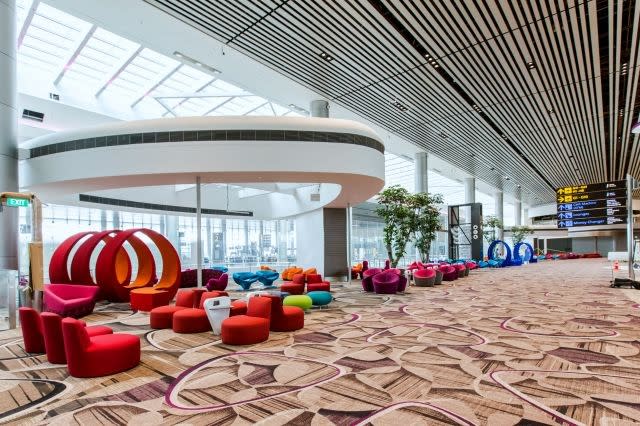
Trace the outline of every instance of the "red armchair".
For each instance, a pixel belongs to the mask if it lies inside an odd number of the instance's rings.
[[[458,278],[464,278],[467,272],[467,267],[463,264],[458,264],[460,263],[452,265],[456,270],[458,273]]]
[[[140,360],[140,340],[137,336],[129,334],[115,334],[90,337],[83,323],[73,318],[63,318],[62,323],[62,331],[69,374],[74,377],[100,377],[122,372],[137,366]]]
[[[45,347],[41,324],[40,315],[35,309],[25,307],[21,307],[19,310],[19,318],[23,339],[25,352],[30,353],[45,353]]]
[[[100,287],[94,286],[59,284],[50,284],[45,286],[44,293],[44,303],[46,311],[55,313],[65,317],[71,317],[78,318],[90,314],[93,310],[95,306],[95,299]]]
[[[433,269],[420,269],[422,270],[417,270],[413,272],[414,281],[416,286],[421,287],[430,287],[434,286],[436,279],[437,272]]]
[[[197,308],[187,308],[176,311],[173,315],[172,327],[174,332],[179,333],[197,333],[209,331],[211,330],[211,325],[204,309],[204,301],[210,298],[224,296],[228,296],[227,292],[213,291],[211,292],[204,292],[201,297]]]
[[[363,270],[362,277],[363,275],[362,284],[363,290],[367,292],[372,292],[374,291],[373,282],[373,276],[377,274],[382,272],[383,270],[379,268],[372,268],[364,271]]]
[[[280,289],[282,292],[286,292],[292,295],[300,295],[304,294],[305,287],[305,283],[299,284],[291,282],[286,282],[281,285]]]
[[[175,305],[170,305],[157,307],[151,310],[150,315],[150,327],[156,329],[165,329],[172,328],[174,314],[178,311],[199,306],[200,299],[205,290],[203,289],[184,289],[177,292],[176,301]]]
[[[206,286],[208,291],[224,291],[228,284],[228,273],[223,273],[216,277],[212,277],[207,281]]]
[[[457,279],[458,277],[458,272],[456,268],[450,265],[443,265],[439,267],[439,269],[443,274],[443,281],[452,281]]]
[[[54,313],[47,312],[43,312],[40,317],[41,318],[45,349],[48,361],[53,364],[67,364],[64,343],[62,331],[62,317]],[[89,337],[112,334],[113,332],[109,326],[89,326],[85,328]]]
[[[270,330],[277,332],[286,332],[301,329],[304,327],[304,311],[300,308],[296,306],[283,306],[281,296],[267,294],[259,296],[271,299],[271,309]]]
[[[245,345],[259,343],[267,340],[269,336],[271,309],[271,299],[266,297],[251,297],[249,300],[246,315],[240,315],[231,317],[224,320],[221,327],[221,339],[224,344],[235,345]]]
[[[317,274],[310,274],[306,276],[307,286],[307,292],[314,291],[330,291],[330,283],[323,280],[321,275]]]

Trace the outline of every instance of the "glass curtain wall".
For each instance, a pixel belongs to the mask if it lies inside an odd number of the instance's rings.
[[[203,254],[204,268],[216,264],[226,264],[231,267],[238,268],[255,269],[261,264],[290,264],[296,261],[295,221],[287,219],[275,220],[265,220],[204,217],[202,221]],[[43,222],[43,243],[45,263],[45,278],[48,274],[48,261],[59,244],[71,235],[79,232],[115,229],[148,228],[163,234],[173,243],[180,255],[183,269],[197,267],[196,252],[197,233],[195,217],[177,217],[160,214],[121,212],[61,205],[45,205],[42,212]],[[28,244],[31,240],[30,209],[20,209],[20,266],[21,274],[28,274]],[[137,268],[135,255],[129,246],[125,245],[132,261],[133,274]],[[154,245],[149,245],[155,255],[159,255]],[[141,236],[144,241],[148,238]],[[93,261],[97,256],[97,249]]]

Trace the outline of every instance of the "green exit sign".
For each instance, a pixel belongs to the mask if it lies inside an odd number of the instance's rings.
[[[28,207],[29,205],[29,201],[28,199],[16,198],[7,197],[6,200],[6,205],[10,207]]]

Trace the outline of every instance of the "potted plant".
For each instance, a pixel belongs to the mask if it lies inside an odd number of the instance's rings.
[[[413,232],[414,218],[414,214],[411,203],[411,195],[405,188],[395,185],[385,189],[378,194],[378,206],[375,212],[384,220],[383,237],[385,246],[392,269],[396,267],[399,261],[405,254],[406,250],[406,246],[410,239]]]
[[[424,192],[415,194],[410,199],[414,214],[412,227],[414,232],[415,244],[419,251],[421,260],[426,263],[429,261],[429,256],[431,244],[436,237],[436,233],[441,229],[440,222],[440,214],[438,206],[443,203],[443,196],[440,194],[429,194]]]
[[[483,236],[485,240],[489,245],[497,240],[498,230],[503,228],[503,224],[501,220],[495,216],[490,216],[484,217],[483,224]],[[499,249],[497,246],[494,250],[498,251]],[[497,253],[494,253],[494,258],[496,257]]]
[[[513,226],[511,229],[512,236],[511,236],[514,246],[519,243],[525,240],[526,236],[535,233],[532,229],[526,225],[521,226]]]

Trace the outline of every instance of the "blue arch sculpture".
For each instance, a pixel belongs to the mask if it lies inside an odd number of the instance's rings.
[[[501,240],[494,240],[490,245],[488,251],[488,260],[494,260],[494,254],[495,248],[498,244],[502,244],[506,251],[506,256],[503,262],[502,261],[502,266],[507,266],[511,265],[512,253],[509,245],[505,242]]]
[[[523,242],[519,242],[521,243],[516,244],[514,248],[514,260],[518,260],[527,261],[526,254],[526,252],[524,258],[521,257],[520,252],[521,247],[525,246],[527,252],[529,253],[529,259],[528,259],[531,263],[535,263],[536,261],[533,248],[529,243]]]

